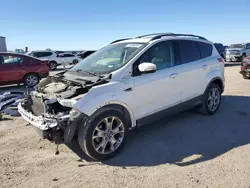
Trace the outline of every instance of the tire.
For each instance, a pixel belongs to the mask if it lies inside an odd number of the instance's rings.
[[[243,77],[243,79],[250,79],[250,76],[248,76],[244,74],[242,75]]]
[[[56,70],[57,68],[57,62],[55,61],[51,61],[49,62],[50,70]]]
[[[127,138],[128,132],[128,124],[125,118],[121,112],[112,108],[103,108],[97,113],[92,116],[85,121],[84,125],[81,126],[78,132],[78,141],[81,148],[87,155],[96,160],[103,161],[111,158],[117,155],[123,147]],[[112,121],[112,117],[114,117],[113,124],[110,126],[113,127],[113,132],[116,128],[117,132],[121,132],[113,135],[111,130],[111,135],[106,129],[108,125],[104,123],[106,118],[108,121]],[[120,143],[116,142],[114,143],[113,148],[114,149],[112,152],[111,142],[118,141],[119,139]],[[120,125],[117,130],[116,127],[119,123]],[[101,144],[105,144],[105,147],[102,147]]]
[[[25,85],[29,87],[33,87],[37,85],[39,83],[40,79],[40,78],[37,74],[33,73],[30,73],[26,75],[25,76],[23,79],[23,81],[24,85]]]
[[[206,115],[211,115],[217,112],[220,106],[221,102],[221,90],[219,86],[217,84],[213,83],[208,87],[208,88],[205,93],[204,96],[203,102],[201,108],[200,107],[200,112]],[[213,108],[213,107],[208,104],[211,104],[211,100],[210,100],[212,96],[211,95],[213,91],[216,91],[217,101],[216,98],[213,98],[216,103],[213,110]],[[210,108],[211,106],[212,108]]]
[[[74,65],[78,63],[79,61],[76,59],[74,59],[73,62]]]

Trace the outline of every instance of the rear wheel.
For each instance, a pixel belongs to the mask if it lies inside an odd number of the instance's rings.
[[[24,84],[25,85],[31,87],[32,87],[36,86],[39,82],[40,79],[38,75],[33,73],[29,73],[31,74],[27,74],[24,78],[23,80]]]
[[[111,158],[118,154],[124,145],[125,141],[127,137],[128,129],[128,125],[122,113],[114,109],[108,108],[104,108],[101,112],[95,115],[88,120],[86,120],[85,125],[80,127],[78,134],[78,141],[81,148],[84,152],[92,158],[98,160],[106,160]]]
[[[53,61],[50,61],[49,64],[51,70],[55,70],[57,67],[57,62]]]
[[[78,63],[78,60],[76,59],[74,59],[73,62],[74,65]]]
[[[215,113],[219,109],[221,102],[221,90],[219,86],[217,84],[213,83],[212,83],[207,90],[204,95],[204,98],[203,103],[200,110],[203,114],[211,115]]]

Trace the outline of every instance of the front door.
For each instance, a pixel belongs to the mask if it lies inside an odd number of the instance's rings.
[[[18,83],[23,79],[24,73],[25,73],[23,68],[22,67],[23,58],[18,56],[0,55],[0,83],[3,84],[11,84]]]
[[[133,67],[133,71],[134,85],[129,95],[131,96],[129,103],[132,109],[137,120],[147,116],[155,114],[180,103],[181,99],[181,81],[178,76],[178,69],[175,65],[174,49],[171,41],[165,41],[156,44],[150,48],[134,63]],[[157,68],[156,72],[152,73],[144,74],[140,74],[138,71],[138,65],[145,62],[149,62],[155,64]]]

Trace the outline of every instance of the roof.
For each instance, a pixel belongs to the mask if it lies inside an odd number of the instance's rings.
[[[150,34],[139,36],[134,38],[130,38],[120,39],[112,42],[111,45],[112,43],[116,43],[131,42],[146,43],[157,40],[164,38],[167,38],[172,39],[172,38],[176,39],[177,37],[180,38],[188,39],[201,40],[209,42],[211,42],[201,36],[194,35],[190,34],[184,34],[166,33],[152,33],[154,34]]]
[[[0,38],[4,38],[6,37],[0,36]]]

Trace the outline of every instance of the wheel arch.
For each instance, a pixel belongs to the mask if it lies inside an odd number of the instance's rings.
[[[29,72],[25,74],[22,79],[24,82],[25,77],[30,74],[34,74],[38,76],[39,79],[41,79],[40,75],[38,73],[34,72]]]
[[[136,122],[133,114],[131,109],[125,104],[121,102],[115,101],[117,102],[111,102],[113,103],[106,104],[97,109],[92,115],[97,114],[101,112],[106,108],[107,109],[114,109],[119,111],[125,115],[125,119],[126,119],[130,129],[131,128],[132,128],[136,126]]]
[[[210,85],[214,83],[218,85],[220,87],[222,94],[224,91],[224,84],[222,78],[218,77],[216,77],[212,79],[208,84],[205,91],[206,92]]]

